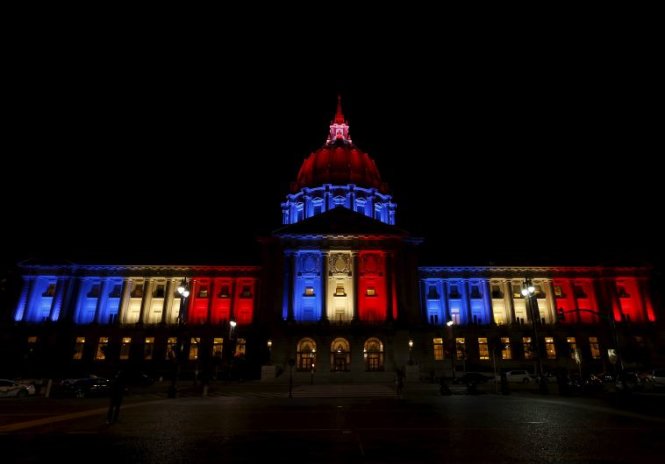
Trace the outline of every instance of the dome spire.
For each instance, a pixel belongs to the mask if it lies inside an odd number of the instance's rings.
[[[351,144],[352,142],[349,133],[349,126],[346,122],[342,111],[341,94],[338,94],[337,99],[337,104],[335,117],[330,126],[330,131],[327,139],[326,144],[329,145],[339,142]]]

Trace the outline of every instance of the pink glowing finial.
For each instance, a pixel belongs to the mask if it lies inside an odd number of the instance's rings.
[[[335,124],[344,124],[345,121],[342,109],[341,98],[341,94],[338,94],[337,99],[337,106],[336,113],[334,121]]]

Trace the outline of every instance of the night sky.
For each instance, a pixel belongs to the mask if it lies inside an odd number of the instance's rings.
[[[435,55],[405,49],[395,54],[365,53],[335,58],[323,52],[309,62],[276,49],[208,56],[188,50],[116,50],[110,43],[89,54],[87,48],[50,49],[47,43],[38,55],[25,56],[12,73],[14,102],[5,154],[15,165],[4,172],[23,187],[3,185],[5,238],[3,266],[27,258],[108,263],[255,263],[255,238],[280,226],[280,205],[304,158],[324,143],[339,91],[354,143],[373,157],[397,204],[397,225],[425,238],[423,264],[607,264],[662,263],[662,227],[662,171],[653,166],[661,152],[651,94],[658,80],[654,61],[616,48],[600,51],[545,48],[534,54],[519,50],[479,50]]]

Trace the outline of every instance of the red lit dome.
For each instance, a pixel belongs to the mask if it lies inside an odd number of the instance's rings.
[[[375,188],[383,193],[387,193],[387,185],[383,182],[373,159],[366,153],[354,146],[349,136],[349,127],[344,118],[341,108],[341,101],[338,96],[338,103],[335,118],[330,126],[329,138],[324,146],[310,154],[304,161],[298,173],[296,182],[292,183],[291,189],[294,193],[305,187],[315,187],[325,184],[332,184],[341,185],[354,184],[361,187]]]

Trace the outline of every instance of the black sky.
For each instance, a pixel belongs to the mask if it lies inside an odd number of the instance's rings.
[[[280,204],[304,157],[323,144],[339,91],[354,142],[374,158],[396,201],[398,225],[426,238],[423,262],[446,264],[531,263],[574,264],[663,262],[661,170],[654,165],[662,150],[655,100],[661,82],[656,62],[629,46],[614,42],[496,45],[491,41],[461,46],[459,42],[431,49],[371,44],[338,54],[269,46],[258,49],[171,47],[147,41],[140,46],[67,40],[17,53],[11,75],[9,141],[4,156],[13,160],[4,171],[20,188],[3,183],[6,239],[4,265],[28,258],[102,262],[133,262],[252,263],[256,237],[280,226]]]

